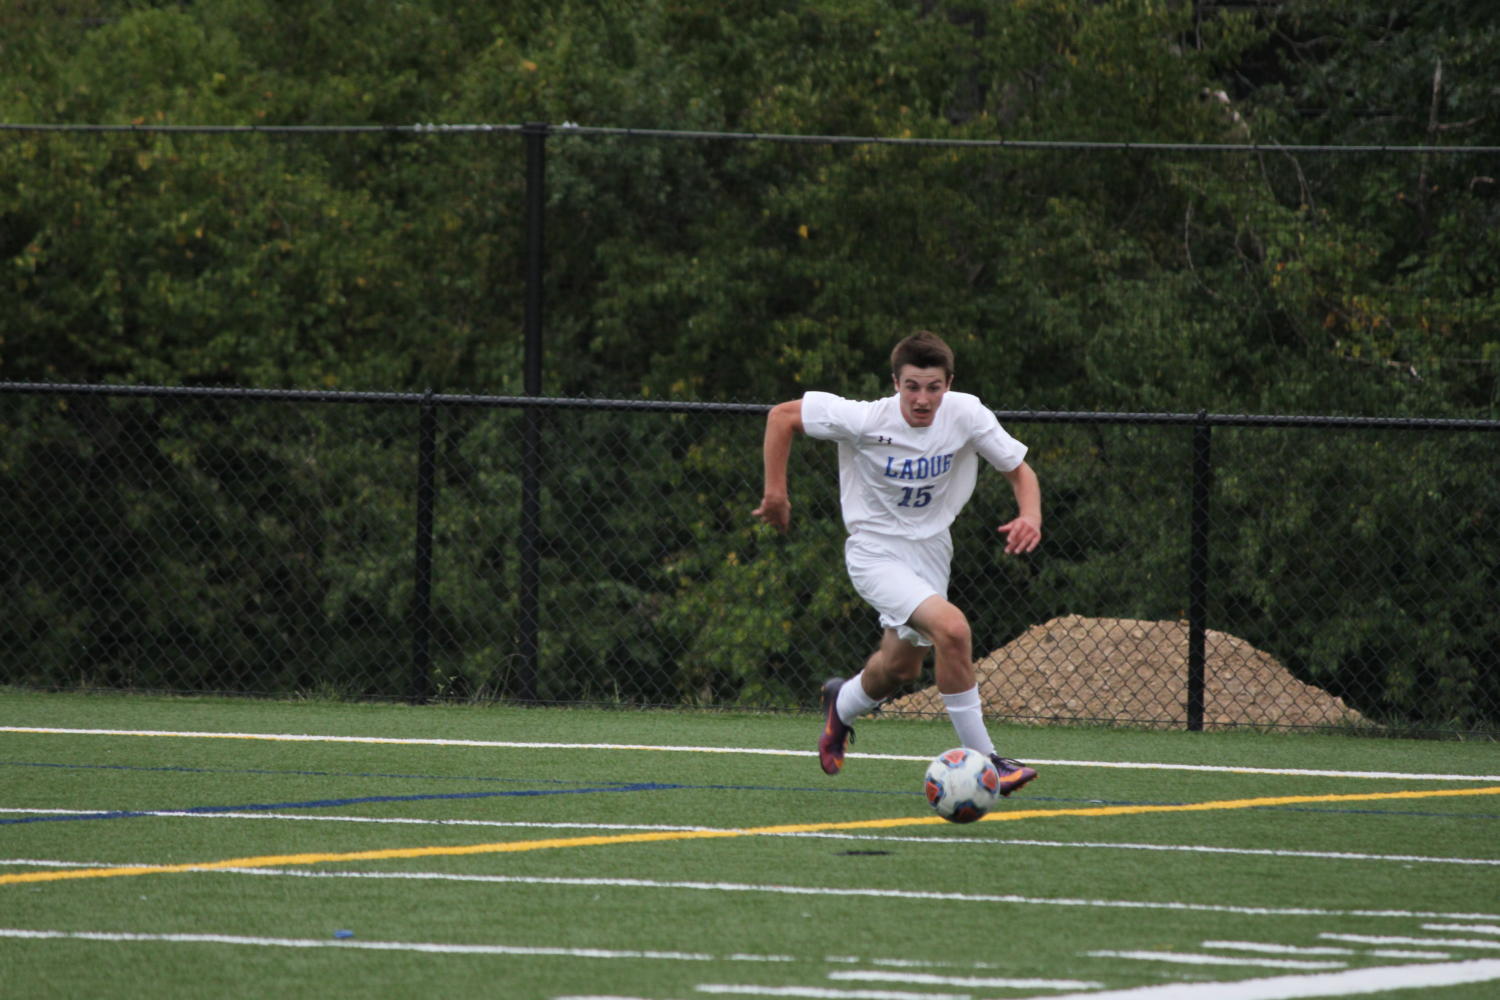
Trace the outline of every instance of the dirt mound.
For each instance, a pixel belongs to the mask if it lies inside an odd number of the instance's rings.
[[[1011,642],[975,662],[986,717],[1054,721],[1112,721],[1181,727],[1186,721],[1186,672],[1189,632],[1185,622],[1063,616],[1031,628]],[[1355,710],[1320,688],[1299,681],[1271,655],[1234,636],[1209,629],[1205,636],[1204,725],[1322,726],[1364,721]],[[935,686],[892,701],[886,710],[893,714],[937,714],[944,710]]]

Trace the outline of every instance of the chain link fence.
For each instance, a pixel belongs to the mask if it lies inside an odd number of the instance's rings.
[[[1013,509],[1004,478],[988,473],[956,529],[952,596],[970,615],[988,714],[1006,719],[1162,726],[1336,726],[1398,732],[1500,733],[1500,421],[1380,420],[1376,413],[1494,414],[1495,399],[1491,150],[892,139],[585,128],[539,124],[498,126],[8,126],[0,240],[15,309],[1,310],[0,501],[0,681],[21,687],[772,710],[809,709],[825,676],[854,672],[878,639],[877,623],[845,579],[833,445],[802,439],[793,450],[794,528],[784,537],[755,522],[764,404],[647,402],[651,399],[745,400],[807,385],[867,396],[894,333],[919,323],[960,336],[963,364],[1028,411],[1000,414],[1041,476],[1047,521],[1043,548],[1024,559],[1004,556],[993,530]],[[1318,418],[1059,412],[1076,408],[1199,408],[1367,415]],[[423,386],[517,396],[228,389],[227,385]],[[942,711],[921,684],[884,709],[909,715]]]
[[[755,522],[764,406],[430,395],[70,386],[0,383],[0,604],[0,679],[32,688],[775,709],[807,708],[826,675],[853,673],[878,639],[878,624],[844,577],[834,447],[802,438],[792,453],[793,530],[784,537]],[[1028,558],[1004,556],[993,532],[1014,506],[1004,479],[990,471],[956,527],[952,598],[970,613],[987,709],[994,718],[1168,726],[1337,726],[1391,731],[1500,732],[1500,508],[1492,474],[1500,465],[1500,422],[1002,412],[1042,479],[1047,516],[1045,544]],[[884,709],[909,715],[941,711],[933,693],[919,686]]]

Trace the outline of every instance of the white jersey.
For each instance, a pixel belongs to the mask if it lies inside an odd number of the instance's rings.
[[[901,414],[898,394],[867,403],[816,391],[803,395],[801,416],[805,432],[812,438],[837,441],[842,511],[848,533],[870,532],[921,541],[945,533],[974,492],[979,455],[1003,473],[1019,468],[1028,449],[1004,431],[994,414],[974,395],[951,391],[945,393],[930,427],[912,427]]]

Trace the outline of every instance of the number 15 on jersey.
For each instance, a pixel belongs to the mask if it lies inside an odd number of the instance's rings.
[[[902,507],[921,508],[930,504],[933,498],[931,486],[909,487],[902,488],[902,498],[897,505]]]

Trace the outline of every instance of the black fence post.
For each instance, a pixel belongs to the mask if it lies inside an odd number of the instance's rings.
[[[515,694],[522,701],[537,701],[540,651],[540,533],[541,411],[533,406],[523,410],[521,515],[519,550],[518,650],[520,663]],[[522,128],[526,168],[526,273],[524,327],[523,387],[525,396],[536,396],[542,393],[542,355],[545,201],[545,143],[551,127],[545,123],[528,123]]]
[[[430,387],[426,392],[420,407],[416,495],[416,513],[414,579],[412,610],[413,652],[410,699],[415,704],[425,703],[432,697],[431,652],[432,610],[431,606],[435,488],[435,461],[436,409],[433,403],[433,393]]]
[[[1209,564],[1209,509],[1213,470],[1211,458],[1211,428],[1206,411],[1199,411],[1193,429],[1190,548],[1189,559],[1189,601],[1186,723],[1188,731],[1202,731],[1204,723],[1206,639]]]

